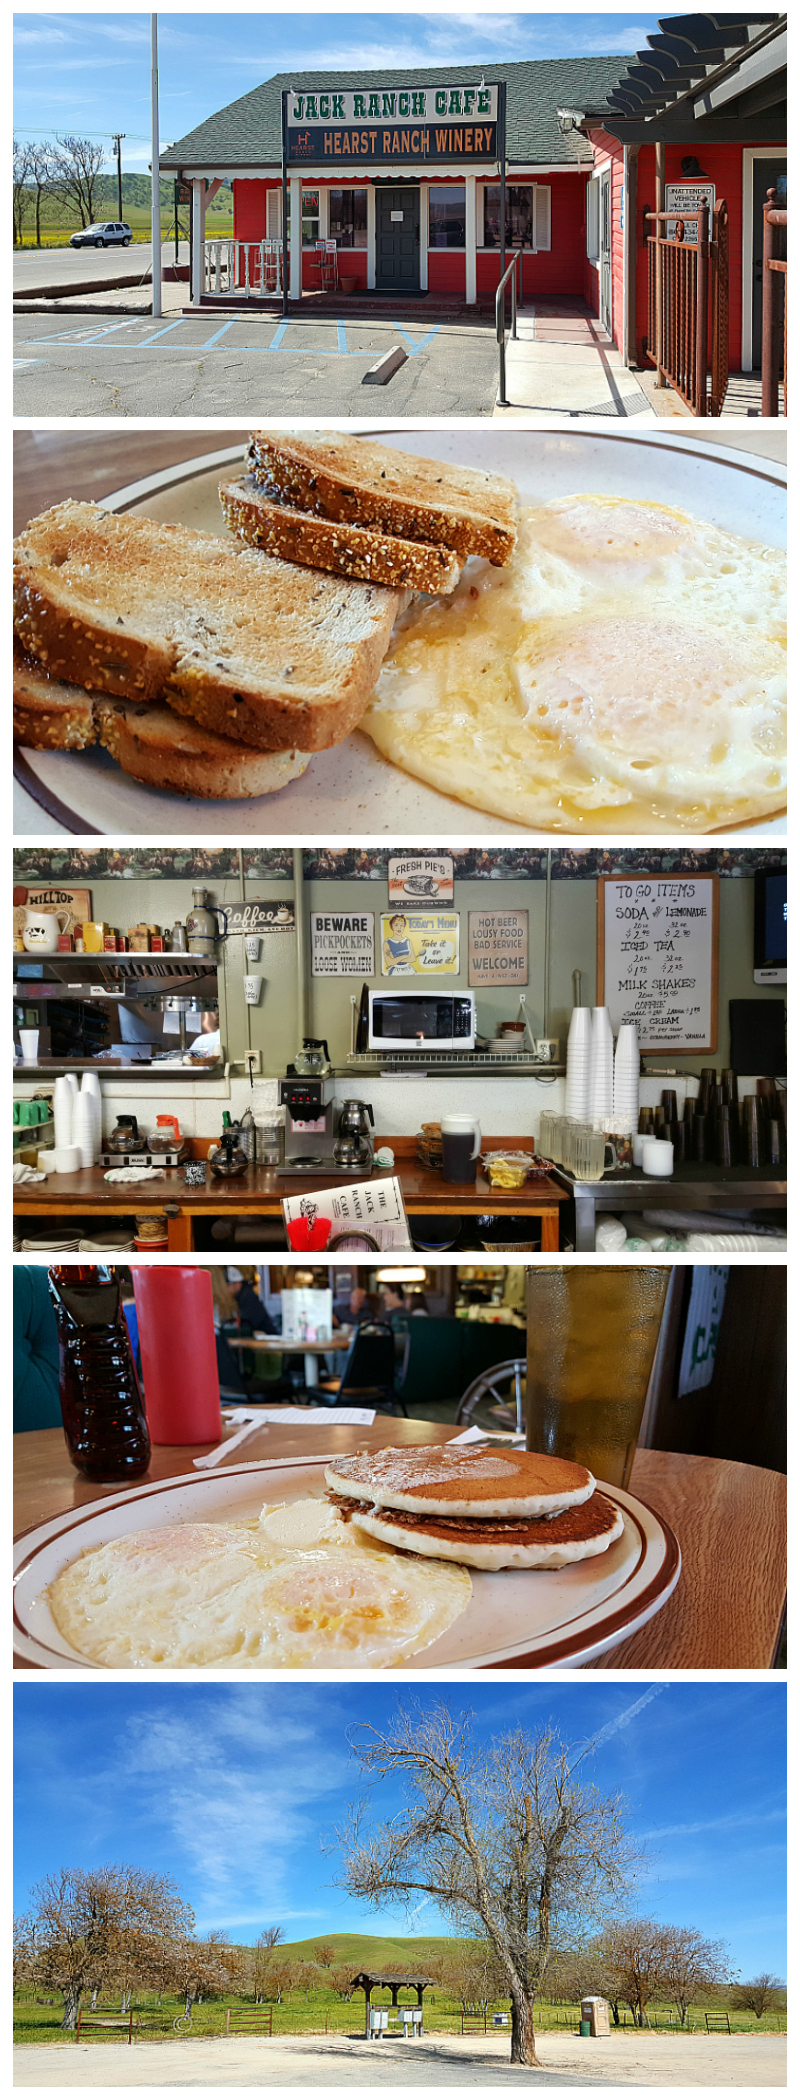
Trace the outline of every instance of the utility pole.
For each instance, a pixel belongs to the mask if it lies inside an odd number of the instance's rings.
[[[152,313],[154,318],[160,318],[162,311],[162,281],[160,194],[158,70],[157,16],[154,12],[151,16],[151,117],[152,139],[151,184]]]
[[[123,219],[122,186],[121,149],[122,140],[127,135],[115,133],[112,137],[112,144],[116,147],[117,167],[118,199],[118,219],[121,223]]]

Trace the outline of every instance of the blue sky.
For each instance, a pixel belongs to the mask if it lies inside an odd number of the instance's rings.
[[[333,1887],[337,1865],[321,1846],[358,1790],[358,1773],[348,1748],[347,1727],[357,1720],[386,1726],[401,1701],[418,1698],[424,1707],[441,1697],[459,1713],[468,1707],[485,1738],[522,1724],[534,1733],[551,1720],[571,1746],[598,1739],[585,1769],[603,1791],[621,1789],[629,1805],[629,1827],[648,1845],[649,1864],[640,1883],[637,1908],[666,1922],[695,1926],[729,1944],[731,1972],[785,1974],[785,1691],[782,1682],[625,1684],[590,1681],[400,1687],[372,1681],[361,1684],[54,1683],[46,1678],[15,1685],[15,1905],[24,1909],[31,1884],[53,1868],[119,1861],[171,1873],[195,1908],[199,1929],[226,1928],[234,1940],[253,1942],[263,1926],[280,1922],[289,1940],[342,1930],[436,1932],[448,1929],[430,1904],[410,1926],[403,1912],[376,1914]],[[379,1789],[380,1813],[391,1814],[398,1802],[388,1787]]]
[[[315,65],[329,69],[435,65],[595,54],[633,54],[657,26],[657,14],[600,8],[591,13],[507,12],[489,4],[479,15],[456,11],[317,13],[268,12],[226,13],[216,8],[166,11],[159,15],[160,128],[162,145],[181,137],[218,108],[244,94],[276,72]],[[150,90],[149,15],[118,9],[111,13],[16,12],[14,124],[23,141],[66,133],[110,138],[110,129],[124,131],[123,166],[129,173],[145,171],[149,162]]]

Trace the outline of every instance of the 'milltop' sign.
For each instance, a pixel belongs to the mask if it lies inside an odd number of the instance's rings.
[[[287,161],[294,165],[330,162],[397,162],[494,161],[497,157],[497,85],[471,85],[300,92],[286,97]]]

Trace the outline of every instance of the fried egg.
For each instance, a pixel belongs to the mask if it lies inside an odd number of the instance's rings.
[[[451,796],[525,826],[583,833],[713,829],[777,813],[785,804],[785,564],[781,555],[663,505],[581,495],[530,509],[523,516],[515,555],[504,569],[470,562],[449,600],[416,600],[400,622],[363,724],[384,757]]]
[[[344,1525],[329,1506],[308,1500],[264,1513],[259,1524],[179,1524],[135,1532],[86,1551],[56,1578],[47,1595],[58,1630],[85,1660],[110,1668],[387,1668],[416,1655],[446,1631],[470,1601],[472,1580],[461,1566],[431,1568]]]

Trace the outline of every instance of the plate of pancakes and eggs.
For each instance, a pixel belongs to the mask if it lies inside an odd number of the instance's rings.
[[[91,503],[63,503],[28,523],[15,544],[15,728],[18,780],[68,832],[229,835],[333,836],[394,834],[479,836],[524,837],[565,833],[581,838],[785,830],[785,469],[771,461],[691,435],[453,424],[440,428],[254,430],[248,447],[206,454]]]
[[[667,1524],[627,1492],[602,1486],[581,1464],[504,1446],[451,1445],[257,1462],[130,1488],[50,1521],[20,1537],[15,1546],[15,1653],[32,1666],[63,1669],[371,1670],[410,1665],[424,1669],[577,1666],[611,1650],[660,1611],[680,1578],[680,1548]]]

